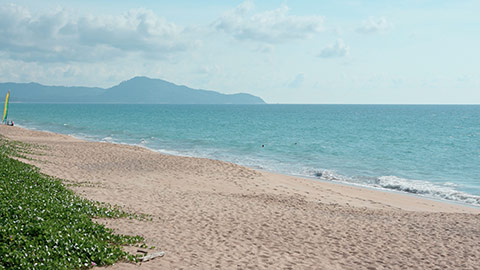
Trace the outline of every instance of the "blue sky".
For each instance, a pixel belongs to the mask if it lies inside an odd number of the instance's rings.
[[[108,87],[138,75],[164,79],[179,84],[226,93],[246,92],[260,96],[270,103],[319,103],[480,104],[480,15],[480,1],[342,1],[129,1],[28,1],[24,0],[8,1],[0,0],[0,81],[27,82],[33,81],[51,85],[75,85]]]

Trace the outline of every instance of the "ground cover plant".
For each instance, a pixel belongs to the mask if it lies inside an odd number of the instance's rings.
[[[143,241],[142,237],[119,235],[102,225],[93,222],[91,218],[115,218],[128,216],[123,211],[81,198],[65,187],[60,180],[41,174],[37,168],[14,159],[12,156],[21,156],[24,152],[26,145],[13,143],[0,137],[0,269],[86,269],[98,265],[108,265],[120,260],[134,260],[133,256],[122,250],[121,246],[135,244]]]

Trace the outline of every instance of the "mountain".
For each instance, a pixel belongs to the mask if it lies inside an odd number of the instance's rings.
[[[4,97],[7,91],[11,90],[10,101],[15,102],[55,102],[63,103],[64,102],[92,102],[92,98],[96,97],[106,91],[105,89],[93,87],[74,87],[52,86],[47,86],[36,83],[0,83],[0,91],[1,97]]]
[[[130,103],[167,104],[264,104],[265,102],[260,98],[246,93],[230,94],[223,94],[218,92],[198,89],[194,89],[184,86],[178,85],[159,79],[153,79],[145,77],[135,77],[117,85],[107,89],[95,87],[77,87],[47,86],[36,83],[0,83],[0,92],[3,96],[6,91],[11,89],[11,102],[25,102],[80,103]]]
[[[178,104],[261,104],[265,103],[261,98],[248,94],[241,93],[239,94],[222,94],[217,92],[198,89],[192,89],[185,86],[181,86],[159,79],[152,79],[145,77],[135,77],[118,85],[108,89],[99,96],[100,100],[105,102],[124,103],[155,103]]]

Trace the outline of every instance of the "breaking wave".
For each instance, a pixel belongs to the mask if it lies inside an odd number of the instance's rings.
[[[439,199],[463,203],[476,206],[480,206],[480,196],[470,194],[454,189],[458,185],[448,182],[442,184],[438,184],[426,181],[401,178],[396,176],[381,176],[377,178],[367,177],[348,177],[340,175],[332,171],[326,170],[322,170],[313,172],[313,176],[320,179],[370,187],[403,192],[418,195],[435,199]]]
[[[420,180],[413,180],[401,178],[394,176],[382,176],[376,179],[377,185],[383,188],[395,190],[409,193],[442,199],[449,200],[480,206],[480,197],[456,190],[450,183],[446,183],[442,185]]]

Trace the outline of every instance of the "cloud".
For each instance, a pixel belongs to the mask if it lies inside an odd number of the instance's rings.
[[[217,74],[223,69],[217,64],[211,64],[209,65],[205,65],[199,68],[197,72],[199,74],[204,75],[211,76],[215,74]]]
[[[357,28],[356,29],[357,32],[364,34],[376,33],[380,32],[384,32],[390,29],[391,28],[391,24],[389,23],[385,17],[375,18],[373,17],[369,17],[368,20],[363,21],[361,26]]]
[[[292,88],[299,88],[303,83],[305,79],[305,75],[302,73],[298,73],[295,78],[287,84],[287,87]]]
[[[324,18],[321,16],[296,16],[288,14],[289,8],[284,4],[280,8],[259,13],[251,14],[254,6],[252,1],[245,1],[234,9],[225,13],[213,24],[216,30],[224,32],[231,35],[238,40],[248,40],[269,43],[279,43],[297,39],[304,39],[312,37],[315,34],[323,31],[323,26]]]
[[[159,17],[150,10],[144,9],[136,9],[117,16],[76,16],[67,10],[61,9],[45,14],[32,14],[28,9],[11,4],[0,6],[0,51],[7,54],[9,58],[25,61],[54,62],[63,62],[76,61],[80,62],[91,61],[121,57],[127,53],[135,53],[150,57],[161,57],[171,53],[188,49],[191,43],[187,42],[184,37],[184,29]]]
[[[267,44],[263,43],[261,44],[257,47],[256,51],[262,53],[270,53],[274,50],[274,46],[270,44]]]
[[[147,69],[144,69],[145,61],[130,62],[126,65],[124,60],[120,58],[107,62],[102,61],[93,63],[89,62],[77,62],[73,63],[51,62],[45,63],[7,59],[0,60],[0,82],[36,82],[48,85],[52,85],[110,87],[117,84],[123,80],[131,78],[134,76],[141,75],[158,78],[161,75],[156,72],[159,68],[152,68],[153,65],[147,65]]]
[[[459,76],[456,79],[457,82],[465,83],[470,81],[472,80],[472,76],[470,75],[463,74]]]
[[[349,48],[344,42],[342,39],[338,39],[335,43],[328,45],[322,49],[322,50],[318,56],[323,58],[327,58],[342,57],[347,56],[349,53]]]

